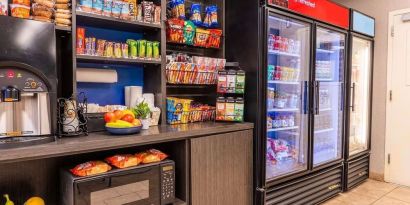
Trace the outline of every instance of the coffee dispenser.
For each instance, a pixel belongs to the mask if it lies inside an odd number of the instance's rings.
[[[54,136],[56,127],[57,82],[56,59],[56,41],[54,25],[50,23],[46,23],[3,16],[0,16],[0,23],[1,27],[0,32],[0,88],[1,92],[0,101],[0,149],[2,143],[9,141],[17,141],[22,142],[29,137],[32,137],[27,141],[33,141],[34,137]]]

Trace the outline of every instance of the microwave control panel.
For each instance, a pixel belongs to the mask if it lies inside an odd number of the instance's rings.
[[[163,163],[161,166],[161,205],[170,204],[174,203],[175,197],[175,166],[174,162],[170,161],[170,162]]]

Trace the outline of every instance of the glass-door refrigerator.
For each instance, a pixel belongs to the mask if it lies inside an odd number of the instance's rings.
[[[373,59],[373,51],[375,27],[375,19],[355,10],[351,10],[351,31],[349,34],[350,39],[349,54],[348,84],[346,88],[348,92],[347,107],[348,126],[346,127],[347,137],[346,141],[345,168],[345,190],[348,190],[364,181],[369,177],[370,145],[371,123],[372,81]]]
[[[309,128],[308,97],[308,85],[310,73],[310,56],[312,23],[273,13],[269,13],[267,23],[267,51],[266,100],[266,180],[270,181],[300,172],[307,171],[308,167],[308,132]]]
[[[346,54],[347,32],[319,24],[316,28],[315,62],[314,71],[314,110],[313,147],[313,167],[316,168],[323,166],[338,160],[342,160],[344,128],[344,113],[345,91],[344,87],[345,83]]]

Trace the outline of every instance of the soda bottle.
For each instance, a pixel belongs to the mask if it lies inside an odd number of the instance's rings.
[[[274,77],[274,80],[281,80],[281,67],[280,66],[276,66]]]
[[[280,36],[276,36],[275,38],[274,45],[274,50],[280,50],[282,42],[282,40]]]

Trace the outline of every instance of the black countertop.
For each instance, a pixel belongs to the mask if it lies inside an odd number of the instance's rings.
[[[205,122],[203,123],[197,123],[177,125],[156,126],[135,135],[115,136],[105,132],[91,133],[87,136],[77,137],[68,137],[59,139],[54,142],[46,144],[25,147],[8,149],[0,149],[0,163],[8,163],[64,156],[98,151],[122,148],[151,144],[181,140],[198,137],[222,133],[244,130],[253,129],[253,123],[235,123]]]

